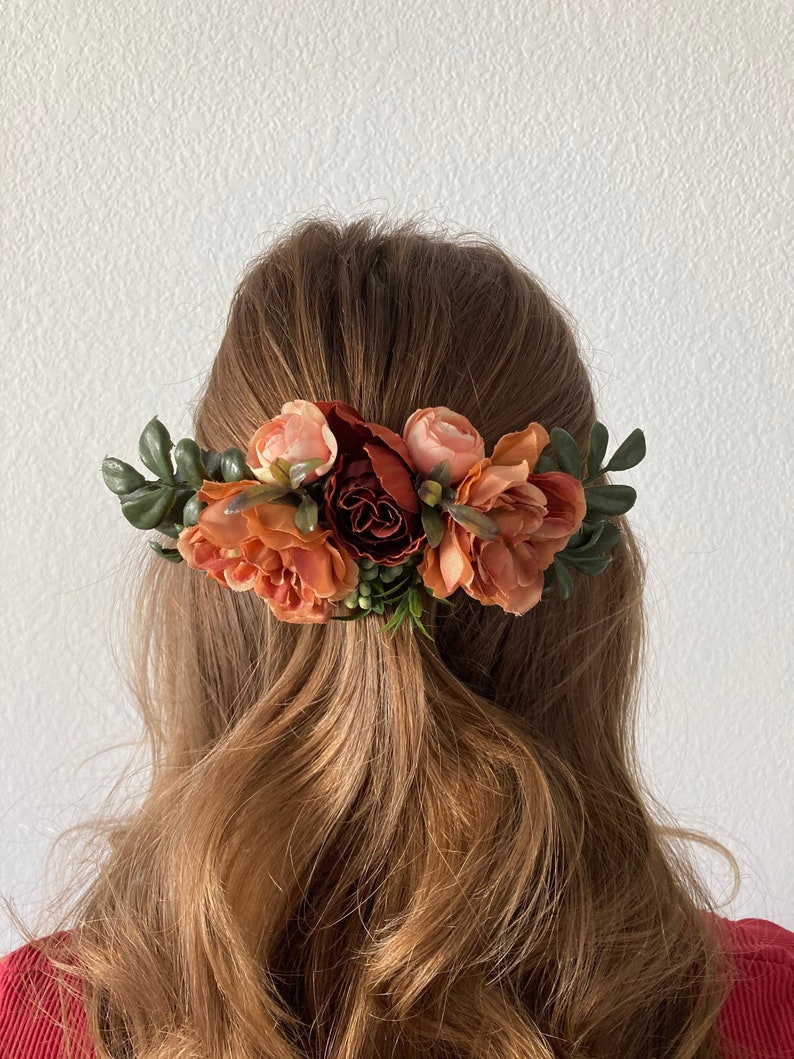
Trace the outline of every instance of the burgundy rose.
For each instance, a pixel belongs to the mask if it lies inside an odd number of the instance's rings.
[[[325,486],[325,516],[337,539],[357,558],[368,558],[380,565],[397,565],[426,543],[414,481],[416,470],[406,445],[398,434],[379,424],[365,422],[356,410],[343,402],[315,402],[323,413],[338,444],[338,455]]]

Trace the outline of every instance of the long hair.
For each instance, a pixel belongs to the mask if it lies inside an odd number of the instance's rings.
[[[626,516],[618,517],[621,534],[610,565],[597,577],[579,576],[570,599],[549,598],[519,618],[458,593],[453,608],[428,605],[432,642],[402,626],[394,637],[380,630],[388,616],[308,625],[279,622],[254,592],[229,592],[186,564],[172,565],[149,552],[130,610],[132,671],[151,750],[152,782],[139,806],[108,828],[106,852],[90,885],[70,909],[72,938],[97,1056],[131,1059],[553,1059],[713,1059],[721,1054],[715,1019],[730,985],[716,930],[716,907],[684,847],[692,838],[722,850],[712,839],[659,822],[637,764],[635,726],[644,654],[644,555]],[[239,447],[289,399],[340,400],[397,431],[419,406],[445,405],[467,416],[483,434],[488,453],[498,437],[533,422],[566,428],[585,452],[597,408],[573,320],[533,275],[488,238],[369,217],[344,222],[314,215],[295,223],[250,265],[236,288],[216,358],[194,408],[194,437],[203,448]]]

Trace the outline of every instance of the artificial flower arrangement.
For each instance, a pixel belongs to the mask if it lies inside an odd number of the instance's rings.
[[[174,443],[156,415],[139,436],[139,458],[158,479],[149,481],[127,462],[107,456],[101,465],[105,485],[119,496],[124,517],[136,528],[157,531],[177,541],[174,549],[149,541],[156,554],[174,563],[183,560],[231,591],[254,591],[280,620],[301,624],[356,619],[393,610],[381,628],[395,631],[405,620],[432,639],[421,619],[427,596],[447,605],[456,590],[515,615],[523,614],[558,589],[562,600],[573,594],[572,569],[593,577],[606,569],[620,529],[605,517],[626,513],[636,501],[636,490],[626,485],[591,485],[604,472],[630,469],[646,456],[643,430],[634,429],[603,466],[609,431],[596,420],[584,461],[571,434],[555,426],[549,435],[538,422],[500,438],[486,458],[483,439],[466,417],[443,406],[417,409],[406,421],[401,435],[380,424],[368,422],[348,403],[297,399],[283,404],[281,413],[255,430],[245,453],[234,445],[222,452],[201,449],[191,437]],[[553,455],[540,455],[550,442]]]

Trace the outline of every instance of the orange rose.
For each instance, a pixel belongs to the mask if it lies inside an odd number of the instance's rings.
[[[358,583],[358,567],[352,557],[334,541],[330,531],[317,528],[309,534],[302,533],[294,524],[294,507],[284,503],[266,502],[232,515],[225,514],[225,508],[233,497],[249,487],[260,485],[258,481],[218,482],[205,481],[197,497],[209,504],[201,511],[197,525],[182,530],[177,547],[190,566],[204,570],[226,587],[239,591],[251,589],[267,601],[278,619],[296,623],[329,621],[332,610],[331,604],[351,593]]]
[[[307,473],[304,480],[306,484],[314,482],[327,473],[337,456],[337,442],[321,410],[315,403],[300,399],[283,404],[280,415],[260,426],[249,442],[247,460],[256,477],[263,483],[279,484],[269,468],[276,459],[286,460],[289,464],[311,459],[320,459],[324,462]]]
[[[480,460],[468,472],[457,488],[455,503],[473,507],[496,522],[499,532],[493,541],[482,540],[444,514],[445,531],[438,548],[427,548],[418,570],[427,586],[444,599],[459,587],[485,605],[497,604],[509,613],[522,614],[540,602],[544,584],[543,573],[580,525],[587,508],[581,481],[563,472],[530,473],[550,437],[541,425],[533,422],[523,431],[507,434],[498,441],[491,457]]]
[[[483,459],[485,453],[483,439],[466,417],[443,406],[417,409],[406,421],[402,434],[416,469],[425,476],[441,461],[446,460],[449,464],[452,483],[459,482],[478,460]]]
[[[203,570],[220,584],[237,591],[246,591],[254,586],[257,570],[243,558],[240,546],[249,533],[243,513],[228,516],[224,514],[224,509],[232,497],[250,487],[260,485],[258,481],[244,481],[221,483],[206,481],[198,493],[198,499],[209,503],[200,513],[197,525],[185,527],[180,533],[176,547],[190,567]]]
[[[330,530],[317,527],[308,535],[300,532],[294,524],[294,507],[277,503],[264,503],[244,512],[253,535],[241,544],[243,557],[259,570],[253,590],[269,603],[276,617],[287,622],[328,622],[332,612],[331,603],[342,599],[354,590],[358,582],[358,566],[350,554],[334,540]]]

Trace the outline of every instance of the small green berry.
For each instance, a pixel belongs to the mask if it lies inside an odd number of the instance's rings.
[[[371,586],[368,582],[364,582],[359,584],[358,590],[359,596],[368,597],[371,595]]]

